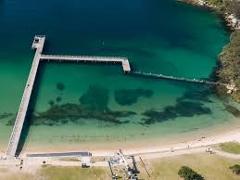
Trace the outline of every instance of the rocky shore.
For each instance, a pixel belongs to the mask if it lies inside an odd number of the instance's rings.
[[[223,83],[228,83],[230,86],[235,87],[233,92],[223,87],[219,86],[216,89],[217,94],[223,97],[229,94],[235,101],[240,102],[240,75],[239,71],[240,67],[240,14],[240,1],[238,0],[215,1],[209,0],[179,0],[179,1],[201,7],[216,11],[220,15],[222,16],[226,23],[232,33],[230,37],[230,42],[223,49],[219,56],[218,61],[219,59],[218,67],[215,74],[218,82]]]
[[[193,5],[202,7],[213,10],[217,11],[225,20],[226,21],[226,25],[232,30],[240,30],[240,18],[237,18],[235,14],[228,12],[223,8],[218,6],[219,5],[212,4],[211,1],[207,0],[178,0],[178,1]],[[237,1],[239,0],[235,0]]]

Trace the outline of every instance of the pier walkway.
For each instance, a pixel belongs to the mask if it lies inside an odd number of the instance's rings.
[[[131,73],[137,75],[141,76],[157,78],[171,80],[178,81],[182,81],[192,83],[197,83],[201,84],[214,85],[214,86],[218,85],[227,87],[230,85],[228,84],[220,83],[218,82],[210,81],[199,79],[197,79],[193,78],[193,79],[181,77],[169,76],[170,75],[159,74],[148,72],[147,72],[136,71]]]
[[[123,57],[111,57],[89,56],[79,56],[57,55],[43,55],[42,53],[44,46],[45,40],[45,36],[35,36],[33,41],[32,48],[36,50],[29,75],[24,91],[19,108],[15,122],[13,127],[8,145],[6,153],[6,155],[12,157],[17,156],[17,152],[21,135],[29,104],[37,72],[40,61],[46,60],[63,61],[76,61],[87,62],[108,63],[112,63],[121,64],[124,72],[127,73],[131,71],[130,65],[128,59]]]
[[[28,107],[30,100],[31,94],[33,89],[34,83],[38,68],[42,51],[44,46],[45,38],[44,36],[36,36],[32,45],[32,48],[36,49],[36,51],[35,55],[33,59],[32,65],[27,82],[24,91],[19,108],[15,122],[10,138],[6,154],[9,156],[16,156],[18,146],[21,135],[22,130]]]
[[[128,59],[124,57],[112,57],[94,56],[78,56],[60,55],[41,55],[41,60],[56,61],[70,61],[83,62],[103,63],[112,63],[121,64],[124,72],[127,73],[131,71],[130,65]]]
[[[92,153],[85,151],[87,152],[61,152],[45,153],[29,154],[25,155],[28,157],[33,157],[37,158],[42,157],[73,157],[80,156],[78,157],[88,156],[92,156]]]

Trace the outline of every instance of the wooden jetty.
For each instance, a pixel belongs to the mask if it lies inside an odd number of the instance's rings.
[[[8,145],[6,153],[7,156],[14,157],[18,155],[17,152],[20,139],[21,135],[29,104],[34,84],[38,69],[40,61],[46,60],[65,61],[77,61],[86,62],[109,63],[114,63],[121,64],[124,72],[128,74],[131,70],[129,62],[127,58],[121,57],[112,57],[90,56],[82,56],[60,55],[46,55],[42,54],[46,37],[44,36],[35,36],[32,44],[32,48],[37,50],[36,51],[33,60],[31,68],[26,85],[24,91],[19,108],[15,122],[13,127]]]

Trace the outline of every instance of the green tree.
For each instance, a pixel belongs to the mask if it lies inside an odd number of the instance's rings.
[[[186,166],[182,166],[179,171],[178,174],[180,177],[184,178],[184,180],[204,180],[204,178],[199,174],[190,168]]]
[[[230,167],[229,167],[232,171],[234,174],[240,175],[240,165],[238,164],[236,164],[234,165]]]

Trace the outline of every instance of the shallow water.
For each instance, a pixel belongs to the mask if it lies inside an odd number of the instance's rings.
[[[6,125],[14,116],[17,111],[34,53],[30,48],[33,36],[37,34],[44,34],[48,37],[44,53],[125,56],[129,58],[132,68],[138,70],[192,78],[209,78],[217,64],[216,58],[223,46],[227,43],[229,34],[225,30],[222,21],[212,12],[175,2],[170,0],[166,1],[147,0],[117,1],[105,0],[100,2],[96,0],[80,1],[74,0],[70,2],[58,0],[36,2],[28,0],[22,1],[13,0],[0,2],[0,82],[1,86],[0,103],[0,113],[2,117],[0,123],[0,138],[4,149],[10,133],[11,126]],[[26,122],[30,122],[30,130],[25,130],[27,147],[37,146],[41,144],[51,147],[61,144],[70,144],[77,147],[83,143],[90,142],[118,142],[122,143],[133,140],[155,137],[164,138],[174,134],[182,134],[227,123],[235,117],[226,111],[223,103],[214,94],[211,87],[200,85],[153,79],[123,74],[120,66],[114,65],[106,65],[66,63],[42,63],[39,71],[34,93],[32,97],[30,112]],[[8,117],[5,113],[13,113]],[[60,110],[52,109],[57,106]]]

